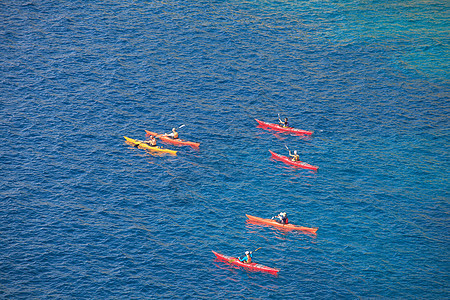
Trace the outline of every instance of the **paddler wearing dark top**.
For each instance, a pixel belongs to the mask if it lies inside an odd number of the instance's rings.
[[[297,150],[294,150],[294,154],[291,154],[291,150],[289,150],[289,154],[292,158],[292,161],[299,161],[300,159],[299,160],[299,155],[297,154]]]
[[[285,128],[289,127],[288,118],[286,117],[283,122],[280,117],[279,119],[279,123],[282,125],[279,125]]]
[[[288,220],[287,213],[285,212],[281,212],[276,216],[271,218],[274,220],[279,223],[284,224],[288,224]]]
[[[165,133],[167,134],[164,135],[170,137],[174,139],[178,139],[179,136],[177,130],[176,132],[176,128],[173,128],[171,133],[169,134]]]

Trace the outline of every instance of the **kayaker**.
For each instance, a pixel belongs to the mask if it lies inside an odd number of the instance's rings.
[[[287,213],[285,212],[281,212],[276,216],[271,218],[274,220],[279,223],[284,224],[288,224],[288,220]]]
[[[292,161],[300,161],[299,156],[297,153],[297,150],[294,150],[294,154],[291,154],[291,150],[289,150],[289,154],[292,158]]]
[[[238,257],[238,260],[244,263],[248,263],[248,264],[252,262],[252,252],[250,251],[246,251],[245,253],[245,257],[242,258]]]
[[[280,123],[282,127],[286,128],[289,127],[288,119],[287,117],[286,117],[283,122],[279,117],[279,123]]]
[[[178,139],[179,135],[177,131],[176,132],[176,128],[173,128],[171,133],[169,134],[165,134],[166,136],[171,137],[174,139]]]
[[[157,144],[156,140],[154,136],[150,136],[148,140],[144,142],[146,143],[150,146],[155,147],[157,146]]]

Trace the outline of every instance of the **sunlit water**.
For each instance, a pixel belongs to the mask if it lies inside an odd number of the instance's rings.
[[[448,112],[448,2],[442,1],[211,1],[9,1],[0,5],[1,170],[1,220],[0,298],[87,298],[91,299],[252,298],[322,299],[339,298],[448,298],[449,201]],[[125,144],[123,135],[144,140],[145,129],[163,133],[183,124],[180,137],[201,143],[199,150],[169,145],[163,147],[179,150],[177,156],[152,154]],[[234,257],[260,247],[253,260],[281,270],[278,276],[245,271],[215,260],[212,250]],[[269,217],[286,210],[292,223],[319,229],[316,235],[281,231],[274,228],[247,223],[245,214]],[[255,119],[276,123],[279,114],[297,128],[314,131],[311,137],[278,133],[258,128]],[[286,147],[298,150],[302,160],[320,168],[317,172],[293,168],[271,158],[268,149],[287,156]]]

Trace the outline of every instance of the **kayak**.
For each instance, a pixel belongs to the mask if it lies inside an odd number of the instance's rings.
[[[159,152],[166,153],[174,155],[176,155],[177,151],[167,149],[158,147],[159,146],[151,146],[147,144],[142,141],[134,139],[124,136],[124,139],[125,137],[127,143],[133,146],[137,147],[141,149],[145,149],[146,150]]]
[[[311,165],[307,163],[300,161],[291,161],[293,160],[289,157],[280,155],[270,150],[269,151],[272,155],[273,158],[280,160],[286,163],[287,164],[293,165],[293,166],[302,168],[307,169],[315,170],[316,171],[319,167]]]
[[[248,269],[252,271],[266,272],[275,275],[279,272],[279,269],[277,269],[265,266],[260,264],[254,263],[249,263],[251,264],[241,262],[238,258],[233,257],[220,254],[214,251],[211,251],[215,254],[216,258],[220,260],[236,266],[243,267]]]
[[[163,142],[169,143],[177,145],[183,145],[190,146],[194,148],[198,148],[200,144],[201,143],[192,142],[179,139],[174,139],[170,137],[166,136],[162,134],[157,134],[157,133],[146,130],[146,136],[151,136],[149,135],[155,136],[155,137],[160,139]]]
[[[278,124],[269,123],[255,119],[261,127],[266,128],[268,128],[284,132],[287,132],[295,134],[305,135],[309,135],[313,134],[313,132],[294,128],[295,127],[285,127],[281,126]]]
[[[266,219],[258,217],[253,216],[246,214],[247,218],[252,222],[270,225],[282,228],[282,229],[291,230],[298,230],[307,232],[315,234],[318,229],[319,228],[312,228],[301,226],[290,224],[282,224],[277,222],[277,221],[270,219]]]

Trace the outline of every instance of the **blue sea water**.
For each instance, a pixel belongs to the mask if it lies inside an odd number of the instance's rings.
[[[1,178],[0,193],[0,297],[6,299],[54,298],[59,299],[279,299],[388,299],[449,299],[449,289],[449,82],[449,2],[432,0],[386,1],[189,1],[97,1],[17,0],[0,3],[0,136]],[[153,154],[124,144],[123,135],[144,140],[146,129],[162,133],[181,125],[181,138],[202,143],[199,149],[169,145],[163,147],[179,150],[177,156]],[[277,276],[246,271],[215,260],[212,250],[234,257],[260,247],[253,260],[281,270]],[[246,223],[245,214],[269,217],[286,210],[292,223],[319,229],[316,236]],[[315,132],[311,137],[276,133],[258,128],[254,118],[275,123],[279,114],[289,118],[291,126]],[[302,160],[320,167],[317,172],[292,168],[270,157],[269,149],[287,156],[286,146],[298,150]]]

